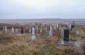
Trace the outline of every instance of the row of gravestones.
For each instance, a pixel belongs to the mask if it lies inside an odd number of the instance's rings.
[[[53,26],[52,25],[45,25],[44,27],[42,24],[41,26],[37,26],[37,25],[33,27],[32,27],[32,36],[34,40],[36,37],[35,32],[38,31],[44,35],[47,33],[45,33],[46,31],[48,31],[48,35],[50,37],[50,36],[53,36],[58,33],[56,31],[59,30],[59,25]],[[67,25],[66,29],[64,29],[64,37],[63,40],[64,40],[64,42],[66,42],[69,41],[69,30],[72,30],[74,28],[74,25]],[[40,31],[39,30],[40,30]],[[45,32],[44,31],[45,31]],[[55,33],[55,34],[54,33]]]
[[[28,34],[29,32],[32,36],[33,41],[36,37],[36,33],[42,33],[42,35],[43,35],[47,34],[44,32],[48,32],[48,36],[52,36],[56,34],[58,29],[59,29],[59,26],[57,25],[54,26],[50,25],[36,25],[34,26],[26,27],[26,28],[21,27],[20,30],[21,28],[21,34],[25,33],[24,32],[24,29],[26,29],[27,32],[28,30]],[[70,30],[71,30],[73,30],[71,29],[75,26],[71,25],[68,25],[68,27],[69,29],[68,31],[68,29],[65,29],[64,32],[64,39],[62,40],[67,41],[69,40],[69,31]],[[18,33],[18,29],[16,27],[16,30],[13,26],[12,29],[11,27],[12,33],[16,33],[14,32]],[[7,26],[3,26],[3,30],[6,34],[8,30],[7,31]]]
[[[3,26],[3,32],[6,33],[10,32],[15,33],[19,33],[21,29],[20,28],[10,27],[10,28],[7,26]],[[9,30],[10,30],[10,31],[9,32]]]
[[[45,35],[48,34],[49,38],[50,37],[54,35],[54,29],[56,32],[59,27],[57,24],[57,26],[47,25],[39,25],[41,26],[36,25],[38,26],[33,26],[32,29],[32,38],[34,41],[36,37],[36,33],[42,34],[40,35],[46,37]],[[56,33],[55,32],[55,34],[56,34]]]
[[[32,34],[32,36],[33,38],[31,39],[35,39],[36,35],[36,33],[42,33],[42,35],[44,35],[47,34],[44,32],[48,32],[48,36],[52,36],[56,34],[56,33],[59,28],[59,26],[58,25],[54,26],[50,25],[38,25],[29,27],[24,28],[22,27],[21,26],[20,31],[22,35],[24,33],[24,29],[27,29],[25,30],[29,32],[28,33]],[[64,30],[64,39],[66,42],[69,38],[69,35],[66,33],[69,33],[69,30],[65,29],[67,30]],[[14,27],[11,28],[13,34],[14,33],[19,33],[18,30],[18,28],[15,29]],[[5,34],[6,33],[8,32],[7,26],[3,26],[3,30]],[[67,26],[70,28],[68,29],[72,29],[73,26],[71,25]],[[45,34],[44,34],[44,33],[45,33]]]
[[[36,33],[38,33],[42,35],[45,35],[47,32],[48,36],[52,36],[56,34],[56,33],[59,28],[59,26],[57,25],[52,26],[54,25],[35,25],[33,26],[25,27],[27,26],[23,27],[17,27],[19,28],[11,27],[10,29],[12,33],[18,33],[16,34],[20,33],[23,34],[24,33],[28,33],[32,35],[34,37],[36,37]],[[3,31],[4,33],[8,33],[9,31],[8,26],[3,26]]]

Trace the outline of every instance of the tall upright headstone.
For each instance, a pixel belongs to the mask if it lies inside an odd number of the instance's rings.
[[[40,33],[42,33],[42,24],[40,28]]]
[[[85,45],[83,48],[83,55],[85,55]]]
[[[5,32],[5,27],[3,25],[3,32]]]
[[[15,33],[18,34],[18,30],[19,29],[15,28]]]
[[[32,31],[32,28],[30,26],[29,28],[29,33],[33,32]]]
[[[57,28],[59,28],[59,25],[57,23]]]
[[[32,40],[35,40],[36,38],[35,33],[35,29],[36,28],[32,27],[32,37],[31,35]]]
[[[47,25],[47,31],[50,31],[50,27],[51,26]]]
[[[7,26],[4,26],[4,30],[6,34],[7,32]]]
[[[64,39],[62,40],[66,41],[69,41],[69,29],[64,29]]]
[[[25,33],[29,33],[29,29],[26,25],[25,29]]]
[[[85,43],[83,43],[82,46],[83,51],[83,55],[85,55]]]
[[[49,36],[53,36],[52,30],[53,32],[52,26],[50,26]]]
[[[75,21],[73,21],[72,24],[72,28],[76,27],[75,26]]]
[[[39,27],[37,24],[36,29],[38,32]]]
[[[54,24],[53,29],[56,30],[56,26]]]
[[[14,27],[12,27],[12,33],[14,33]]]
[[[23,34],[24,33],[23,28],[22,26],[21,28],[21,34]]]
[[[84,50],[84,55],[85,55],[85,46],[84,48],[83,52]]]
[[[68,30],[72,30],[72,26],[73,25],[69,24],[66,26],[70,29]]]
[[[47,24],[45,24],[45,29],[47,32]]]

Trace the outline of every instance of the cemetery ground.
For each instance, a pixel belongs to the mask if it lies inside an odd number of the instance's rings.
[[[6,33],[0,32],[0,55],[83,55],[83,52],[81,48],[79,47],[75,47],[68,45],[70,46],[61,45],[63,46],[57,46],[57,44],[61,38],[61,35],[57,35],[55,38],[55,36],[47,37],[47,34],[48,33],[44,33],[43,35],[37,34],[36,33],[36,38],[37,39],[33,40],[32,41],[31,34],[26,33],[22,34],[14,34],[9,32],[8,34],[8,32]],[[75,40],[81,42],[85,42],[85,26],[76,26],[71,32],[70,30],[69,36],[69,40]],[[46,37],[47,38],[43,38],[44,35]]]
[[[58,41],[58,38],[53,36],[54,37],[49,37],[46,39],[40,38],[42,37],[37,37],[35,41],[33,41],[31,40],[31,36],[28,34],[19,35],[11,34],[10,35],[7,33],[8,34],[0,33],[0,36],[8,36],[4,38],[0,38],[0,55],[83,55],[81,51],[80,53],[80,51],[77,47],[77,50],[75,47],[76,51],[74,50],[75,49],[69,46],[63,46],[59,48],[55,47]]]

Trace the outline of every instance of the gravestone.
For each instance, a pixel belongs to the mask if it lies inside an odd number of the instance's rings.
[[[82,47],[83,49],[83,53],[84,51],[83,55],[85,55],[85,42]]]
[[[39,26],[37,24],[36,29],[38,31]]]
[[[5,32],[5,29],[3,25],[3,32]]]
[[[74,27],[74,25],[69,24],[68,26],[69,30],[72,30]]]
[[[48,25],[47,27],[47,31],[50,31],[50,26]]]
[[[40,33],[42,33],[42,27],[43,29],[42,24],[40,28]]]
[[[56,30],[57,29],[55,24],[53,27],[53,30]]]
[[[23,27],[21,27],[21,34],[25,33],[24,32]]]
[[[81,33],[78,31],[76,31],[76,35],[79,35]]]
[[[32,31],[32,28],[30,26],[29,29],[29,35]]]
[[[26,25],[25,29],[25,33],[29,33],[29,29]]]
[[[52,26],[50,26],[49,36],[53,36],[52,30],[53,32]]]
[[[45,29],[47,32],[48,29],[47,24],[45,24]]]
[[[69,45],[70,44],[69,41],[69,29],[67,28],[63,30],[63,35],[62,33],[63,37],[61,39],[61,44],[64,45]]]
[[[15,28],[15,33],[17,33],[18,35],[19,31],[18,33],[18,28]]]
[[[68,27],[71,31],[72,29],[72,25],[70,24],[69,23]]]
[[[7,26],[4,26],[4,32],[7,33]]]
[[[84,54],[85,55],[85,45],[83,48]]]
[[[75,21],[73,21],[72,24],[72,28],[76,27],[75,26]]]
[[[12,33],[14,33],[14,27],[12,27]]]
[[[59,28],[59,25],[57,25],[57,28]]]
[[[35,33],[35,29],[36,28],[32,27],[32,37],[31,35],[32,40],[35,40],[36,38]]]
[[[64,29],[64,39],[62,40],[66,41],[69,41],[69,29]]]

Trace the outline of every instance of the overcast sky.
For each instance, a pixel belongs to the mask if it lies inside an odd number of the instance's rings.
[[[85,0],[0,0],[0,19],[18,19],[16,18],[21,19],[26,18],[24,19],[31,18],[85,18]]]

